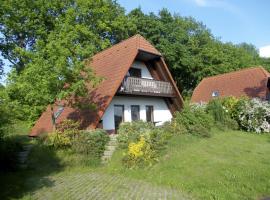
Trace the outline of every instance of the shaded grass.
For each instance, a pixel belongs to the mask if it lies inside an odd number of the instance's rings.
[[[100,160],[93,159],[84,155],[80,155],[73,152],[69,149],[60,150],[56,150],[52,149],[40,144],[36,140],[31,141],[33,147],[28,157],[27,163],[28,167],[25,169],[18,169],[15,171],[2,173],[0,171],[0,199],[32,199],[32,193],[37,191],[45,187],[47,188],[55,186],[54,182],[48,177],[64,176],[71,173],[75,174],[78,173],[86,173],[90,172],[94,169],[100,164]]]
[[[123,151],[118,150],[114,155],[111,163],[101,171],[106,173],[119,174],[133,178],[144,180],[156,184],[169,186],[180,189],[199,199],[256,199],[270,195],[270,139],[268,135],[258,135],[245,133],[238,131],[217,132],[210,138],[204,139],[188,135],[183,135],[175,136],[169,141],[167,150],[165,155],[163,155],[158,164],[148,169],[139,169],[129,170],[122,167],[121,162]]]

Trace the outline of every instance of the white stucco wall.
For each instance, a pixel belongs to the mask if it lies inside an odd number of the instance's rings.
[[[171,113],[166,104],[164,100],[164,99],[156,97],[137,97],[119,96],[115,96],[110,104],[106,110],[102,118],[103,122],[103,128],[106,130],[110,130],[115,129],[114,120],[114,105],[124,105],[124,118],[126,122],[130,122],[131,120],[131,105],[139,105],[140,107],[140,119],[146,121],[146,113],[145,106],[148,105],[152,105],[154,108],[154,120],[155,122],[159,121],[161,122],[156,124],[158,125],[162,125],[165,121],[170,121],[172,117]]]
[[[146,66],[143,62],[139,61],[134,61],[134,62],[131,67],[134,68],[141,69],[141,74],[142,78],[144,78],[153,79],[153,78],[150,73]]]

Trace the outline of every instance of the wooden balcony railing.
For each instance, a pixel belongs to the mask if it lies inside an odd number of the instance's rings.
[[[126,77],[122,83],[121,87],[119,89],[118,93],[123,94],[145,95],[152,96],[156,96],[173,97],[174,95],[173,89],[172,85],[168,82],[142,78],[132,77]]]

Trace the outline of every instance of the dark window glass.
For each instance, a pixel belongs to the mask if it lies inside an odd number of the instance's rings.
[[[132,121],[140,120],[140,109],[139,105],[132,105],[131,108],[131,117]]]
[[[153,109],[154,111],[153,106],[146,106],[146,121],[149,122],[154,122]]]
[[[129,75],[133,77],[136,77],[141,78],[141,69],[134,68],[130,68],[129,71]]]
[[[124,121],[124,105],[114,105],[114,115],[115,129],[118,129],[120,124],[120,123]]]

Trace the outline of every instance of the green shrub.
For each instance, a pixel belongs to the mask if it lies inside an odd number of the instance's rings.
[[[190,106],[185,106],[182,110],[181,112],[177,112],[174,119],[172,124],[175,124],[175,126],[183,127],[187,130],[187,134],[188,133],[205,137],[210,137],[210,132],[211,128],[213,125],[213,119],[210,115],[205,112],[203,108]]]
[[[95,129],[97,130],[87,131],[82,131],[72,144],[72,148],[76,153],[85,154],[90,156],[94,158],[100,158],[104,152],[106,143],[109,141],[109,137],[105,130],[99,129]]]
[[[118,134],[119,147],[127,150],[127,152],[123,159],[123,164],[127,167],[132,168],[136,167],[149,166],[156,162],[161,151],[164,149],[168,139],[173,135],[173,132],[169,130],[169,122],[164,126],[160,127],[156,127],[151,123],[140,121],[130,122],[121,124],[118,131],[119,135]]]
[[[41,137],[42,141],[44,141],[44,144],[54,148],[67,148],[71,147],[73,141],[77,138],[80,133],[79,127],[80,125],[79,123],[72,120],[65,120],[63,121],[57,125],[56,129],[57,130],[53,132],[48,134],[48,135]]]
[[[228,112],[228,114],[229,114],[231,118],[235,118],[237,109],[237,107],[236,107],[239,102],[239,100],[242,101],[240,100],[244,98],[239,99],[235,97],[225,97],[224,99],[223,97],[221,102],[222,104]]]
[[[206,111],[207,112],[212,115],[214,120],[217,122],[224,123],[225,121],[228,116],[227,112],[229,111],[222,105],[222,101],[219,99],[215,99],[213,100],[212,100],[207,104]]]
[[[237,99],[232,97],[228,97],[224,99],[215,99],[209,102],[206,107],[206,111],[213,116],[214,122],[215,120],[215,125],[218,129],[223,130],[229,129],[236,130],[239,128],[237,121],[232,118],[235,113],[235,110],[238,100],[235,100]]]
[[[67,148],[71,147],[72,143],[72,139],[74,139],[75,138],[68,133],[66,132],[62,132],[56,131],[51,133],[50,133],[46,136],[43,138],[44,144],[48,146],[56,149],[63,148]]]
[[[141,135],[149,135],[148,134],[149,130],[155,129],[155,126],[151,123],[149,123],[141,121],[136,121],[134,122],[129,122],[121,123],[121,124],[118,130],[118,138],[117,136],[118,143],[120,148],[127,148],[129,143],[131,142],[135,142],[139,140]],[[147,137],[149,136],[145,136]]]

